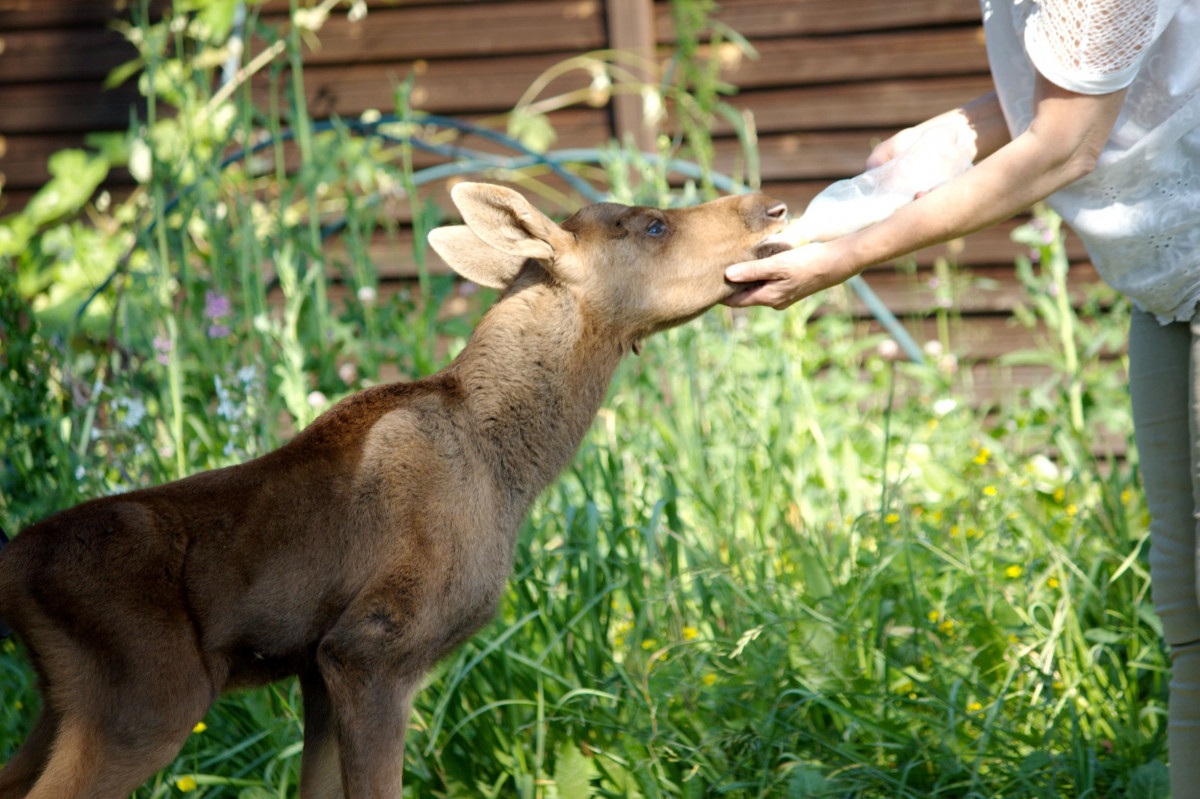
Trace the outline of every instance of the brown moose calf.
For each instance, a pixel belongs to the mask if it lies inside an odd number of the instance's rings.
[[[734,292],[722,274],[728,265],[764,255],[762,240],[782,228],[787,207],[762,196],[729,197],[688,209],[665,210],[598,203],[557,225],[512,191],[487,184],[460,184],[452,193],[466,225],[440,228],[430,234],[432,246],[462,277],[504,291],[453,364],[426,379],[369,388],[340,402],[282,448],[244,464],[117,496],[88,501],[29,527],[0,552],[0,615],[24,642],[40,680],[44,708],[27,741],[0,773],[0,799],[122,799],[170,761],[220,692],[298,674],[302,686],[305,719],[301,796],[310,799],[400,797],[405,728],[414,691],[428,668],[490,619],[511,568],[515,533],[531,502],[570,460],[597,412],[620,358],[648,335],[695,317]]]

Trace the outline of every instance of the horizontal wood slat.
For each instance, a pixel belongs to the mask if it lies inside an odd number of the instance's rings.
[[[964,27],[940,30],[922,30],[833,37],[813,37],[767,40],[754,43],[756,57],[745,56],[733,45],[725,45],[717,52],[705,51],[709,57],[718,57],[722,65],[721,76],[744,91],[760,88],[852,81],[975,74],[988,75],[988,64],[980,27]]]
[[[1014,353],[1036,350],[1045,351],[1047,343],[1053,348],[1056,338],[1054,333],[1041,326],[1029,329],[1009,315],[976,315],[968,317],[955,317],[949,327],[949,345],[946,351],[954,354],[962,362],[993,361]],[[923,319],[905,318],[902,324],[919,344],[938,340],[937,321],[930,318]],[[865,323],[872,334],[884,333],[884,329],[875,319]],[[1116,357],[1122,353],[1106,350],[1099,353],[1102,357]]]
[[[848,3],[844,0],[722,0],[716,18],[744,36],[754,39],[803,35],[830,34],[875,30],[883,31],[901,28],[976,22],[981,19],[978,0],[854,0]],[[663,43],[674,42],[675,34],[669,3],[661,0],[655,4],[658,40]]]
[[[897,128],[914,124],[963,104],[990,91],[992,87],[990,77],[981,75],[883,81],[742,92],[730,100],[733,105],[753,111],[758,132],[765,133],[854,128]],[[727,135],[733,132],[732,124],[721,120],[714,127],[714,132]]]
[[[109,20],[129,17],[130,0],[0,0],[0,31],[7,31],[40,28],[83,28],[94,29],[102,27]],[[170,4],[170,0],[150,0],[151,13],[157,15]]]
[[[104,92],[96,82],[72,82],[49,84],[21,84],[0,86],[0,134],[45,132],[49,133],[98,131],[124,129],[130,121],[131,109],[140,105],[141,99],[135,84],[129,83]]]
[[[9,32],[0,27],[0,84],[66,80],[78,81],[88,79],[101,83],[112,69],[137,56],[137,50],[117,31],[101,26],[82,28],[66,28]]]
[[[1008,315],[1018,304],[1028,304],[1031,299],[1010,263],[993,265],[979,264],[951,270],[951,281],[956,287],[951,293],[951,310],[963,314],[991,314]],[[889,268],[871,270],[865,276],[871,289],[896,316],[927,314],[938,307],[938,295],[931,282],[935,278],[932,269],[924,268],[911,272]],[[1077,307],[1083,300],[1089,285],[1100,281],[1094,267],[1088,262],[1074,263],[1070,269],[1069,292],[1073,305]],[[850,301],[849,310],[857,316],[869,316],[869,312],[855,292],[846,292]]]
[[[452,7],[374,7],[360,21],[350,21],[343,6],[331,15],[317,34],[319,45],[305,51],[305,62],[311,64],[381,62],[471,56],[486,56],[552,52],[569,53],[600,49],[607,45],[602,0],[524,0],[520,2],[475,3]],[[281,15],[266,17],[272,23],[286,22],[286,11]]]
[[[511,109],[535,80],[563,58],[555,54],[505,57],[490,59],[485,63],[466,59],[394,64],[383,70],[377,65],[355,65],[330,67],[314,66],[305,70],[306,84],[310,112],[317,116],[357,115],[368,109],[390,109],[394,107],[394,90],[411,71],[416,75],[411,101],[415,108],[437,113],[455,113],[502,112]],[[542,96],[587,88],[591,77],[581,71],[573,71],[550,82]]]

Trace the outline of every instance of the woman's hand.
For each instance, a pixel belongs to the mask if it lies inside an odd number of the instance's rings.
[[[843,282],[858,272],[838,254],[838,248],[828,243],[813,243],[763,259],[736,264],[726,269],[725,277],[732,283],[746,284],[744,289],[725,300],[725,304],[734,307],[764,305],[781,310],[810,295]]]

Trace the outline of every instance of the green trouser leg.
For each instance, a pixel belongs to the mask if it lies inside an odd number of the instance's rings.
[[[1173,799],[1200,799],[1200,602],[1197,591],[1197,530],[1200,496],[1200,313],[1189,322],[1160,325],[1152,315],[1134,310],[1130,334],[1130,386],[1138,454],[1151,522],[1150,563],[1153,601],[1162,623],[1165,640],[1171,646],[1171,674],[1168,730]]]

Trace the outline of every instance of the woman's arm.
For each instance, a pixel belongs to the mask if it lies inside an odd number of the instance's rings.
[[[1035,114],[1029,129],[1000,147],[995,104],[982,97],[972,120],[965,108],[957,112],[976,125],[977,151],[986,154],[989,147],[997,148],[963,174],[906,205],[879,223],[829,242],[809,245],[765,259],[731,266],[725,274],[731,282],[761,283],[731,297],[727,305],[767,305],[781,310],[802,298],[844,281],[865,268],[982,229],[1010,217],[1091,172],[1114,125],[1126,90],[1102,95],[1084,95],[1061,89],[1038,75],[1035,93]]]

